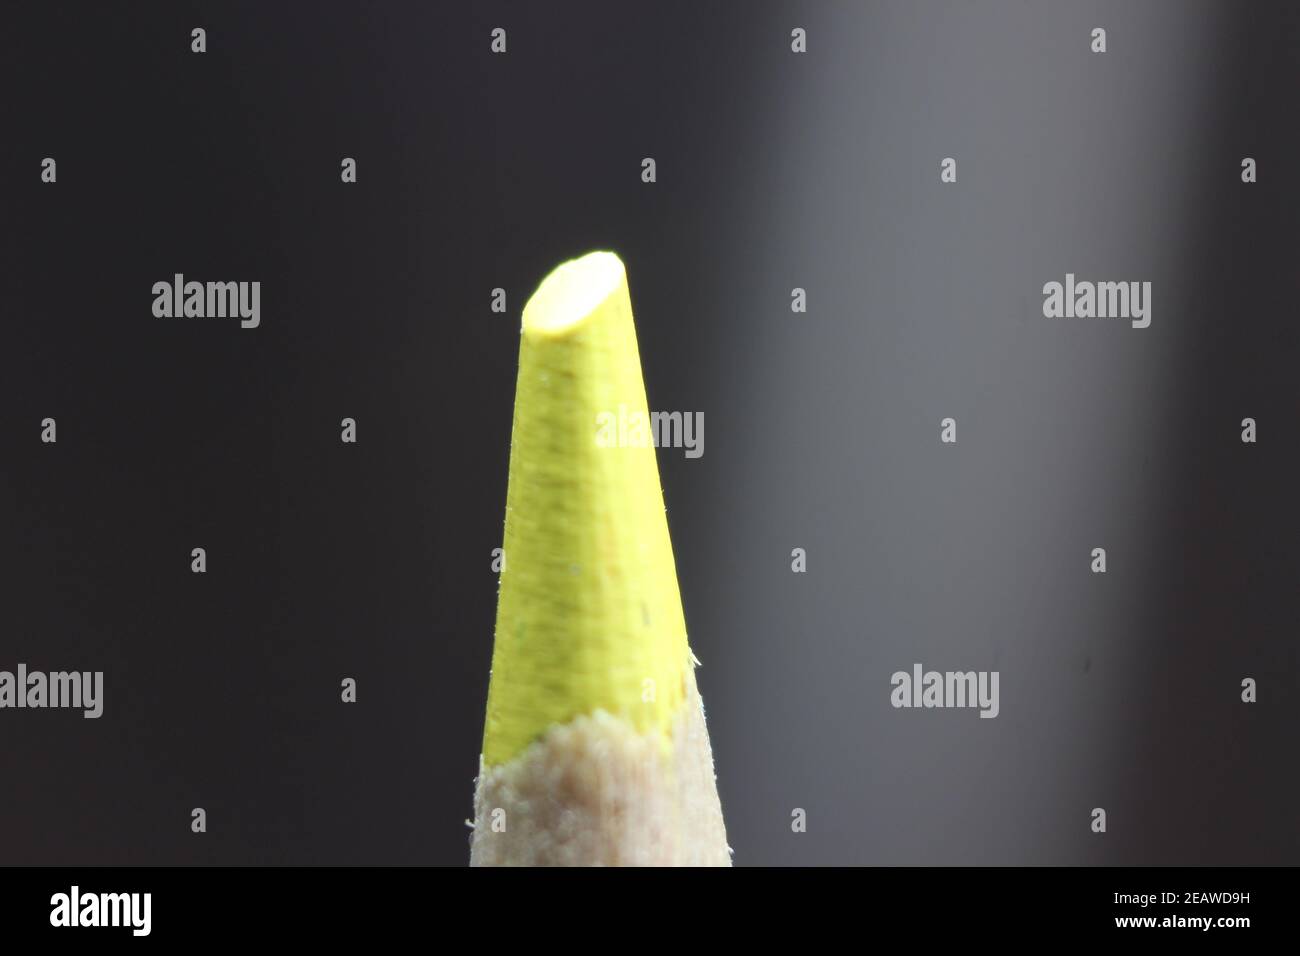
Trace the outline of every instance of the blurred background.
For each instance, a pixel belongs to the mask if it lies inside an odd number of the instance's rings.
[[[1300,728],[1297,258],[1299,17],[1291,4],[866,2],[32,5],[12,9],[0,34],[3,346],[0,350],[0,668],[104,670],[105,712],[0,711],[0,864],[465,864],[491,651],[521,306],[552,266],[591,249],[614,249],[626,260],[651,408],[705,413],[704,457],[660,451],[665,500],[737,864],[1294,864],[1300,851]],[[928,669],[1000,671],[1000,715],[890,707],[890,674],[919,662]],[[173,276],[262,282],[262,324],[152,317],[152,284]],[[1042,285],[1070,271],[1081,279],[1152,282],[1152,323],[1042,317]],[[940,419],[957,419],[958,444],[939,443]],[[339,442],[341,418],[356,418],[358,444]],[[339,703],[342,678],[358,680],[358,703]],[[57,418],[58,444],[40,443],[42,418]],[[357,159],[358,183],[340,183],[341,158]],[[207,549],[208,573],[190,573],[191,548]],[[1093,547],[1107,548],[1108,573],[1089,572]],[[192,807],[207,810],[208,833],[190,833]],[[207,53],[190,53],[191,28],[207,30]],[[1239,441],[1245,416],[1258,420],[1258,443]],[[1242,678],[1258,681],[1258,703],[1240,702]],[[39,182],[45,156],[57,159],[57,184]],[[958,182],[939,182],[943,158],[957,159]],[[1258,183],[1240,182],[1245,156],[1258,160]],[[1106,808],[1108,832],[1090,832],[1092,808]],[[791,313],[792,288],[807,289],[807,313]],[[1107,53],[1090,52],[1092,28],[1107,30]],[[507,289],[508,313],[490,311],[493,288]],[[496,26],[507,29],[507,54],[488,49]],[[791,53],[793,28],[807,30],[807,54]],[[807,549],[807,573],[791,573],[794,547]],[[641,182],[642,158],[656,159],[657,183]]]

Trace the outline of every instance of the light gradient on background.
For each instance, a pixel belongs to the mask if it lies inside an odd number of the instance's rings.
[[[1268,195],[1241,193],[1239,158],[1260,151],[1259,133],[1219,141],[1226,117],[1251,89],[1274,89],[1296,59],[1244,61],[1223,48],[1243,32],[1226,8],[1184,3],[1041,9],[1019,4],[837,4],[807,16],[811,54],[777,65],[760,89],[780,106],[780,134],[767,136],[744,224],[750,240],[727,260],[729,285],[750,328],[715,344],[738,354],[737,372],[709,396],[712,453],[731,469],[735,498],[701,531],[683,577],[696,582],[723,568],[723,596],[704,625],[723,634],[702,677],[717,749],[738,860],[762,863],[1230,863],[1294,860],[1300,838],[1294,773],[1281,762],[1297,714],[1293,616],[1269,618],[1294,586],[1295,552],[1268,546],[1265,528],[1236,527],[1228,541],[1188,531],[1209,520],[1250,523],[1250,512],[1210,519],[1204,508],[1240,509],[1263,479],[1274,507],[1291,500],[1269,468],[1294,471],[1293,454],[1239,445],[1240,418],[1267,415],[1275,442],[1291,444],[1295,395],[1262,390],[1249,368],[1208,368],[1200,341],[1248,318],[1206,310],[1225,283],[1295,286],[1294,270],[1256,269],[1214,245],[1220,205],[1279,202],[1286,173],[1276,155]],[[892,709],[889,676],[917,662],[938,670],[1000,670],[1002,715]],[[1082,279],[1152,281],[1154,323],[1141,331],[1120,320],[1044,319],[1041,286],[1070,272]],[[1270,705],[1243,714],[1239,678],[1268,674]],[[1224,490],[1194,496],[1190,512],[1178,506],[1214,454]],[[1243,600],[1273,609],[1253,617],[1196,612]],[[1235,568],[1278,566],[1238,594]],[[790,287],[808,289],[808,315],[789,314]],[[809,573],[791,575],[789,550],[807,548]],[[808,810],[808,834],[789,833],[791,807]],[[1108,28],[1109,52],[1090,53],[1091,27]],[[958,184],[939,183],[941,158],[957,158]],[[958,444],[940,444],[939,421],[957,418]],[[1090,574],[1092,548],[1107,548],[1109,573]],[[1109,833],[1090,833],[1092,807],[1107,809]],[[1276,328],[1285,317],[1257,315],[1253,328]]]

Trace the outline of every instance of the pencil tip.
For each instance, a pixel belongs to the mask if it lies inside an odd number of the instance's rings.
[[[625,270],[617,255],[598,251],[558,266],[543,282],[524,308],[508,485],[504,551],[483,752],[486,766],[509,761],[553,726],[601,710],[630,722],[639,731],[667,732],[684,699],[689,651],[653,443],[609,440],[608,418],[649,418]]]
[[[572,332],[585,320],[596,312],[601,303],[617,292],[626,282],[624,266],[618,256],[611,252],[597,251],[563,263],[547,276],[525,306],[522,317],[523,331],[534,336],[557,336]]]

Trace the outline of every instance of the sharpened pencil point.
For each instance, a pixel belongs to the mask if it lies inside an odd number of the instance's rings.
[[[560,265],[546,278],[524,308],[512,438],[502,571],[471,861],[475,863],[729,863],[708,740],[696,686],[653,443],[607,443],[599,439],[601,416],[620,412],[649,416],[625,271],[616,254],[596,252]],[[515,821],[494,830],[491,810]]]
[[[548,276],[525,306],[513,428],[504,544],[508,570],[502,574],[483,755],[488,766],[508,761],[552,726],[600,709],[630,721],[637,730],[664,734],[684,695],[683,680],[689,652],[654,447],[602,447],[597,440],[599,415],[620,408],[648,411],[623,264],[613,253],[597,252],[561,265]]]

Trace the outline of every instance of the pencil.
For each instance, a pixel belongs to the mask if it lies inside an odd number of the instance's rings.
[[[598,426],[609,415],[647,416],[648,409],[624,265],[613,253],[596,252],[560,265],[544,280],[523,310],[496,626],[471,846],[471,865],[731,865],[710,746],[690,652],[653,442],[612,440]]]

